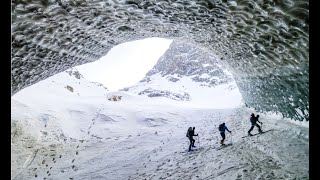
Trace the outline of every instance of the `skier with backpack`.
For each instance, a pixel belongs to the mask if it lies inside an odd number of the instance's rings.
[[[259,133],[262,133],[261,127],[257,124],[257,121],[261,123],[262,125],[263,123],[258,120],[259,116],[258,114],[255,118],[254,112],[253,114],[252,112],[250,119],[251,124],[251,128],[249,129],[248,134],[250,136],[252,136],[251,131],[253,130],[254,126],[258,127]]]
[[[226,130],[230,133],[232,132],[229,130],[228,129],[225,124],[226,123],[223,123],[219,125],[219,128],[218,128],[222,137],[222,140],[220,141],[221,145],[226,145],[224,144],[225,136],[225,130]]]
[[[198,136],[198,134],[195,135],[194,133],[195,127],[191,128],[193,127],[189,127],[187,132],[186,137],[188,137],[190,142],[189,148],[188,152],[193,151],[191,148],[192,147],[197,147],[195,146],[194,145],[195,139],[194,141],[193,136]]]

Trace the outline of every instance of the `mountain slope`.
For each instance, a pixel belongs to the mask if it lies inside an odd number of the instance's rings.
[[[264,130],[272,129],[273,130],[262,135],[241,139],[250,127],[248,117],[253,110],[244,107],[224,110],[210,109],[180,108],[176,106],[150,104],[146,101],[137,104],[136,100],[132,102],[112,103],[106,101],[93,117],[86,116],[88,124],[86,132],[87,136],[76,138],[65,137],[65,141],[59,137],[54,137],[53,134],[43,135],[37,143],[28,142],[30,152],[25,154],[31,158],[25,162],[26,166],[22,172],[15,175],[15,179],[29,179],[34,177],[60,179],[70,178],[77,179],[210,179],[254,179],[258,178],[267,179],[308,179],[308,153],[309,149],[308,142],[308,128],[292,124],[272,115],[260,114]],[[220,136],[217,129],[220,122],[225,122],[232,133],[232,141],[233,145],[220,149],[219,144]],[[195,126],[200,138],[195,137],[198,150],[187,154],[188,140],[185,136],[186,131],[189,126]],[[231,143],[231,136],[227,133],[226,143]],[[54,126],[48,125],[45,131],[54,130]],[[21,156],[21,151],[16,153]],[[258,130],[254,129],[253,134]],[[16,150],[17,145],[12,149]]]
[[[23,90],[12,97],[11,146],[11,174],[13,180],[28,179],[106,179],[110,180],[123,179],[293,179],[309,179],[309,133],[308,124],[301,125],[293,124],[288,120],[273,114],[260,114],[260,119],[263,123],[262,129],[271,131],[261,135],[246,138],[242,138],[250,127],[249,117],[253,110],[234,103],[232,98],[223,97],[220,101],[228,99],[234,107],[229,104],[228,108],[212,108],[212,104],[207,104],[202,107],[192,103],[196,94],[190,92],[204,92],[203,88],[208,88],[208,93],[212,93],[217,88],[230,85],[226,83],[213,87],[200,87],[188,77],[179,77],[179,82],[169,81],[160,77],[159,73],[152,75],[149,87],[154,87],[158,82],[159,88],[166,83],[173,83],[164,89],[177,93],[183,85],[190,95],[190,101],[179,101],[165,97],[152,98],[132,92],[109,92],[103,87],[85,80],[76,72],[59,74]],[[195,138],[198,151],[186,153],[190,141],[184,136],[189,126],[196,127],[195,132],[200,135]],[[219,144],[220,136],[217,126],[224,121],[233,134],[226,133],[226,143],[231,145],[221,149]],[[109,96],[114,94],[122,96],[121,101],[111,101],[107,100]],[[199,94],[203,96],[201,102],[209,101],[211,97],[206,94]],[[138,85],[147,89],[149,84]],[[72,86],[73,92],[69,90],[65,86]],[[211,96],[218,101],[219,97]],[[176,89],[171,87],[177,84]],[[231,91],[222,91],[230,94]],[[254,128],[253,133],[258,132]],[[234,99],[240,98],[235,95]]]
[[[125,91],[140,95],[151,97],[164,97],[179,101],[187,101],[190,103],[183,103],[195,107],[227,108],[236,107],[243,103],[242,100],[241,95],[231,74],[217,61],[217,57],[208,53],[200,48],[182,41],[174,41],[170,46],[170,47],[158,61],[154,67],[147,73],[143,80],[133,86],[122,89]]]

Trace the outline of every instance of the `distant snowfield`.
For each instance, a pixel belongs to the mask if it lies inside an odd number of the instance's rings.
[[[234,81],[227,84],[218,85],[214,89],[206,86],[201,86],[202,83],[197,82],[193,81],[190,77],[185,77],[179,78],[180,80],[176,82],[169,81],[166,77],[162,77],[159,73],[154,75],[152,75],[149,82],[140,82],[136,85],[131,87],[130,88],[129,92],[137,94],[145,89],[150,88],[158,90],[169,90],[174,93],[180,94],[187,93],[191,96],[191,100],[189,102],[169,101],[170,104],[174,104],[185,107],[210,108],[215,108],[219,109],[226,108],[234,108],[244,104],[242,100],[242,97]],[[163,103],[168,102],[167,97]],[[157,97],[155,99],[163,99]],[[154,100],[152,101],[158,101]]]
[[[102,87],[83,79],[67,78],[68,74],[59,74],[23,90],[12,97],[11,164],[11,171],[12,179],[106,179],[110,180],[121,179],[244,179],[309,179],[309,131],[307,123],[295,124],[283,119],[277,115],[260,113],[260,119],[263,123],[262,130],[272,130],[264,134],[243,138],[250,127],[249,117],[253,110],[245,107],[240,103],[241,97],[234,97],[238,106],[208,108],[208,106],[191,106],[189,102],[184,103],[165,98],[150,98],[127,92],[111,92]],[[190,126],[196,127],[195,131],[199,134],[199,139],[195,136],[197,151],[186,153],[189,143],[185,133]],[[218,126],[224,121],[233,134],[226,133],[226,143],[231,145],[220,149]],[[114,94],[122,96],[122,100],[117,102],[108,101],[106,98]],[[64,87],[68,86],[72,87],[73,92]],[[212,101],[211,97],[207,100],[204,96],[202,100]],[[255,127],[253,134],[258,133]]]

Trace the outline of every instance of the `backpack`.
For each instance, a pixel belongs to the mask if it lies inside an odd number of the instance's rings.
[[[219,131],[223,131],[223,124],[220,124],[218,129]]]
[[[189,133],[192,129],[190,126],[187,131],[186,137],[189,137]]]
[[[256,119],[255,117],[250,117],[250,122],[253,124],[257,123],[256,122],[255,118]]]

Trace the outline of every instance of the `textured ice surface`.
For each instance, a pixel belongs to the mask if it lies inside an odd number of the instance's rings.
[[[309,45],[309,2],[305,0],[256,1],[250,0],[200,0],[196,1],[184,0],[173,1],[169,0],[94,0],[90,1],[80,0],[59,0],[55,1],[29,0],[12,0],[12,93],[14,94],[20,90],[52,75],[72,67],[97,60],[104,55],[113,47],[124,42],[150,37],[157,37],[175,39],[183,39],[202,47],[215,54],[227,65],[229,70],[234,76],[238,86],[248,106],[254,107],[258,111],[274,111],[281,112],[284,116],[300,120],[307,119],[309,109],[308,96],[309,81],[308,77]]]

